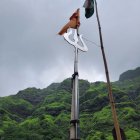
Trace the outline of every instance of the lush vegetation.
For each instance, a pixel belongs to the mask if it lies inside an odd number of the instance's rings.
[[[15,95],[0,98],[0,139],[3,140],[68,140],[69,136],[71,101],[71,79],[67,79],[60,83],[54,83],[44,89],[28,88],[22,91],[20,91]],[[109,102],[106,84],[105,82],[100,82],[90,83],[84,80],[79,80],[80,100],[80,130],[81,140],[113,140],[112,133],[112,129],[114,128],[113,123],[111,110]],[[127,71],[120,76],[120,80],[112,83],[113,94],[115,99],[119,123],[120,123],[120,127],[124,130],[127,140],[140,140],[140,73],[138,72],[139,68],[135,70]]]

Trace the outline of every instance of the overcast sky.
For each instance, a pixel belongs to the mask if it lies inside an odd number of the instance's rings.
[[[0,96],[6,96],[11,94],[15,94],[20,90],[30,87],[44,88],[53,82],[60,82],[69,77],[73,74],[74,48],[65,41],[62,36],[56,35],[60,30],[69,20],[69,18],[76,9],[80,8],[81,19],[80,33],[86,38],[99,44],[99,38],[96,18],[95,14],[89,19],[84,18],[84,9],[82,6],[85,0],[54,0],[56,1],[48,0],[0,0]],[[104,45],[110,74],[111,81],[116,81],[121,73],[129,69],[133,69],[140,66],[140,0],[119,0],[115,1],[109,0],[97,0],[98,3],[99,13],[102,29]],[[99,81],[106,81],[103,62],[100,48],[89,42],[85,41],[89,49],[87,53],[81,52],[79,54],[79,78],[89,80],[90,82]]]

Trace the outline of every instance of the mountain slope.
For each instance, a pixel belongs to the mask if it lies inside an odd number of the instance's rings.
[[[65,140],[69,139],[69,135],[71,102],[71,79],[69,78],[60,83],[54,83],[44,89],[28,88],[24,90],[17,93],[17,95],[0,98],[0,139],[9,140],[13,139],[16,140],[33,140]],[[80,122],[81,140],[113,140],[112,134],[113,124],[111,111],[108,98],[106,83],[102,82],[89,83],[88,81],[83,80],[79,80],[80,104]],[[124,131],[128,140],[140,140],[140,78],[140,74],[134,71],[129,71],[129,75],[134,75],[131,72],[136,74],[133,77],[129,76],[124,76],[125,78],[120,78],[120,80],[112,83],[112,87],[114,98],[116,102],[117,113],[120,126]],[[125,75],[126,72],[122,74]]]
[[[130,80],[134,79],[135,78],[140,75],[140,67],[139,67],[134,70],[129,70],[121,74],[119,78],[119,81]]]

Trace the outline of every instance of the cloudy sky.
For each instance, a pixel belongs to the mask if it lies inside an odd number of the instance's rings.
[[[73,71],[74,48],[65,41],[62,36],[57,35],[60,29],[68,22],[69,18],[76,9],[80,8],[81,15],[80,19],[81,19],[80,33],[87,39],[99,44],[99,38],[96,17],[94,14],[89,20],[84,17],[84,9],[82,6],[85,0],[54,0],[56,1],[48,0],[0,0],[0,96],[6,96],[11,94],[15,94],[20,90],[30,87],[44,88],[53,82],[60,82],[72,75]],[[133,69],[140,66],[140,7],[139,9],[140,0],[119,0],[115,1],[109,0],[97,0],[98,2],[99,13],[102,29],[104,45],[110,74],[111,81],[116,81],[121,73],[129,69]],[[89,49],[87,53],[81,52],[79,54],[79,78],[86,79],[92,82],[101,80],[106,81],[105,76],[103,62],[100,48],[89,42],[85,41]]]

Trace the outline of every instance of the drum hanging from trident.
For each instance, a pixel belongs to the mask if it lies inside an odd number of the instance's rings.
[[[70,44],[74,46],[75,50],[74,68],[74,74],[72,76],[72,96],[71,113],[71,118],[70,125],[71,123],[70,130],[70,140],[80,140],[80,136],[79,119],[79,92],[78,75],[78,50],[80,50],[87,53],[88,49],[82,38],[82,35],[78,35],[77,33],[77,29],[74,29],[74,35],[71,28],[66,34],[65,32],[63,36],[66,41]],[[71,41],[70,36],[73,35],[73,39]],[[79,43],[80,42],[82,43]]]

